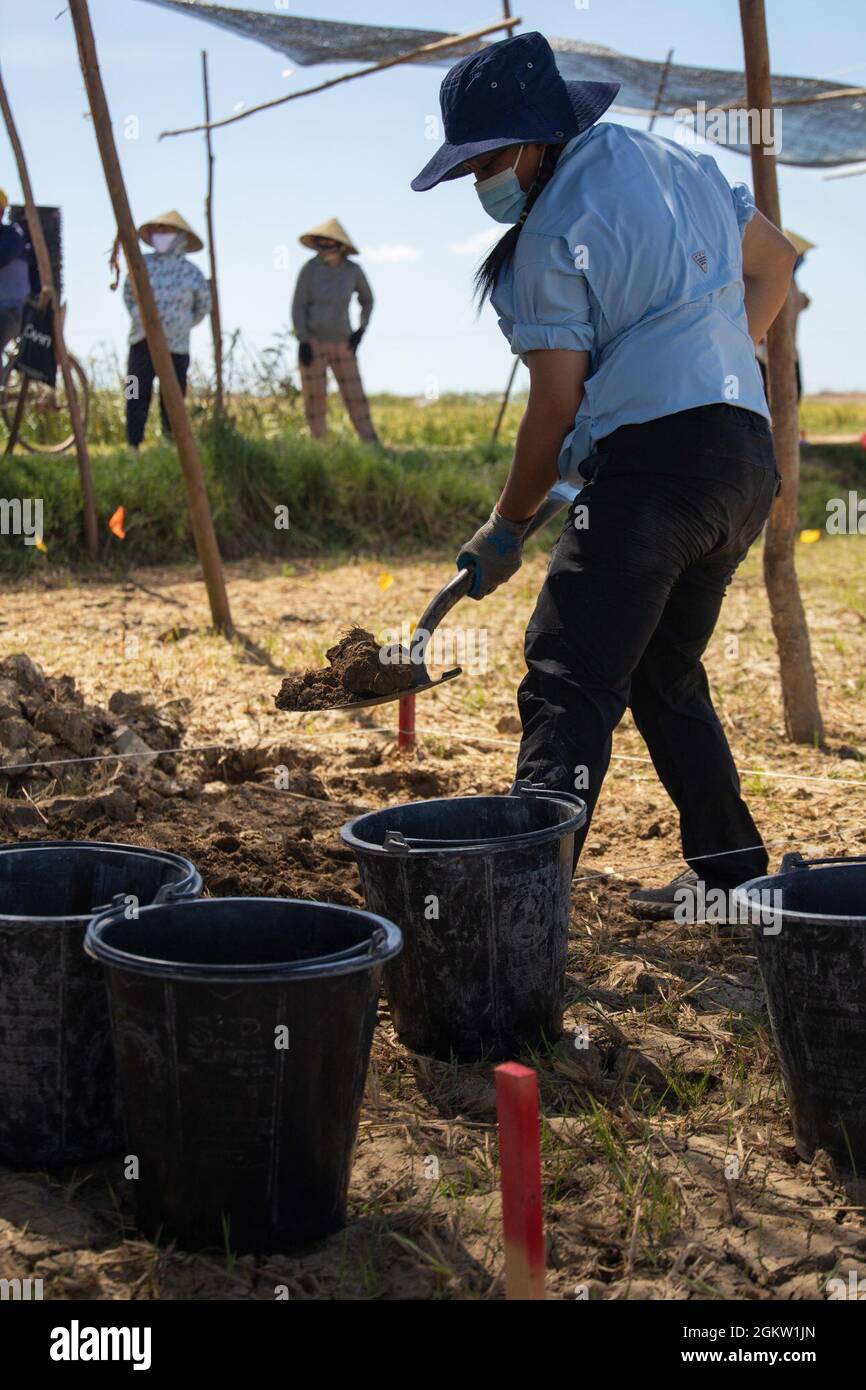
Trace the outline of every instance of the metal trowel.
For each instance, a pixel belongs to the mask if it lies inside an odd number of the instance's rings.
[[[425,662],[426,653],[433,633],[456,604],[469,593],[473,582],[471,569],[460,569],[434,597],[421,616],[410,641],[410,660],[416,676],[407,688],[382,695],[349,699],[344,704],[327,706],[327,710],[359,710],[396,701],[436,688],[462,675],[462,668],[458,666],[450,669],[434,679],[429,676]],[[563,481],[554,485],[535,514],[527,530],[525,539],[539,531],[574,500],[579,490]]]

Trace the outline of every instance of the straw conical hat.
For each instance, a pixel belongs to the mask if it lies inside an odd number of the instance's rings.
[[[358,250],[354,245],[339,221],[335,218],[331,218],[322,224],[315,227],[302,235],[299,239],[301,244],[315,250],[315,239],[319,237],[329,238],[340,243],[346,247],[348,254],[358,254]]]
[[[805,255],[808,250],[816,248],[816,244],[810,241],[789,229],[784,229],[784,235],[796,250],[799,256]]]
[[[187,238],[187,250],[193,252],[202,250],[204,244],[200,237],[196,234],[179,212],[173,210],[148,220],[138,230],[139,237],[149,245],[153,245],[152,234],[155,227],[163,225],[175,228],[185,234]]]

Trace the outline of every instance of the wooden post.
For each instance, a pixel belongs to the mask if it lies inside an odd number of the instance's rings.
[[[50,257],[34,196],[22,145],[16,127],[3,80],[0,75],[0,104],[19,174],[26,210],[28,230],[37,260],[42,289],[50,296],[53,318],[55,350],[63,379],[76,450],[82,494],[85,539],[89,558],[95,563],[99,558],[96,508],[85,429],[64,337],[64,312],[55,289]],[[25,388],[22,380],[19,404],[23,413]]]
[[[492,457],[492,446],[496,443],[504,418],[520,359],[516,356],[513,363],[490,439]],[[510,0],[501,0],[504,19],[510,21],[512,17],[511,12]],[[509,33],[509,37],[513,35],[513,28]]]
[[[231,632],[231,619],[220,554],[214,529],[198,451],[140,247],[124,183],[100,71],[87,0],[70,0],[70,9],[77,39],[79,58],[108,189],[147,339],[184,475],[194,538],[208,594],[214,627],[228,636]]]
[[[4,457],[12,454],[17,441],[24,413],[29,382],[28,376],[20,372],[18,395],[12,424],[9,430],[6,446],[4,452]]]
[[[490,444],[492,445],[496,443],[504,417],[519,364],[521,359],[516,355],[514,359],[504,392],[495,424],[491,435]]]
[[[416,698],[414,694],[409,694],[400,697],[398,704],[398,748],[408,750],[414,749],[416,745]]]
[[[775,453],[782,479],[781,490],[773,505],[766,530],[764,549],[764,573],[779,656],[785,726],[789,738],[796,743],[820,745],[824,737],[807,622],[800,594],[794,556],[799,527],[798,505],[799,483],[799,414],[796,392],[794,327],[790,295],[768,333],[768,375]],[[764,0],[739,0],[745,59],[747,105],[750,111],[769,112],[773,126],[773,99]],[[778,228],[782,228],[775,156],[759,139],[751,144],[751,158],[756,206]]]
[[[510,1300],[542,1300],[545,1295],[545,1260],[541,1187],[540,1142],[537,1075],[534,1070],[516,1062],[509,1062],[494,1068],[498,1116],[503,1229],[505,1252],[506,1297]]]
[[[207,52],[202,50],[202,69],[205,119],[206,123],[205,136],[207,156],[207,188],[205,204],[210,270],[211,300],[211,321],[216,384],[215,410],[218,417],[224,414],[224,391],[221,317],[217,274],[213,212],[213,186],[214,160],[211,131],[209,127],[211,116]]]

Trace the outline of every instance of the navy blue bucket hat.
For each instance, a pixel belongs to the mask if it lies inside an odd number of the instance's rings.
[[[589,129],[611,105],[619,90],[619,84],[587,81],[565,81],[557,69],[553,51],[542,33],[532,32],[492,44],[460,61],[449,70],[440,87],[440,103],[446,140],[410,186],[416,191],[426,191],[442,181],[463,176],[467,161],[508,145],[526,143],[563,143]]]

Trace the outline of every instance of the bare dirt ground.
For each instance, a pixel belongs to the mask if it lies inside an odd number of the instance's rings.
[[[364,562],[288,570],[249,562],[228,572],[235,623],[258,654],[209,634],[203,590],[191,571],[143,571],[127,583],[87,584],[69,580],[9,591],[0,628],[0,655],[25,651],[50,676],[72,675],[85,701],[106,708],[114,691],[139,692],[181,733],[183,749],[145,773],[131,759],[60,765],[0,802],[7,839],[64,836],[122,840],[179,850],[199,865],[209,894],[281,894],[361,904],[358,874],[336,831],[350,815],[391,801],[508,789],[517,741],[514,689],[522,671],[521,636],[544,568],[536,555],[503,592],[454,612],[453,647],[438,652],[445,667],[462,658],[467,674],[418,701],[419,746],[413,754],[396,749],[396,704],[353,714],[286,715],[272,705],[282,671],[318,666],[340,630],[357,623],[399,640],[449,573],[448,559],[385,566]],[[681,868],[676,818],[627,719],[574,888],[566,1033],[585,1023],[593,1046],[578,1053],[567,1039],[533,1061],[541,1080],[549,1297],[821,1299],[829,1276],[866,1271],[865,1198],[840,1182],[823,1155],[807,1166],[795,1154],[750,944],[743,934],[636,922],[624,907],[630,882],[663,882]],[[283,1283],[293,1298],[489,1298],[503,1295],[493,1078],[486,1066],[451,1066],[409,1054],[395,1037],[383,1001],[361,1124],[346,1229],[307,1255],[262,1259],[154,1246],[136,1235],[117,1162],[51,1175],[0,1171],[0,1277],[42,1277],[47,1298],[271,1299]],[[717,702],[774,865],[788,847],[815,854],[863,852],[866,541],[856,538],[799,547],[829,750],[793,748],[783,737],[776,661],[757,552],[736,579],[707,659]]]

